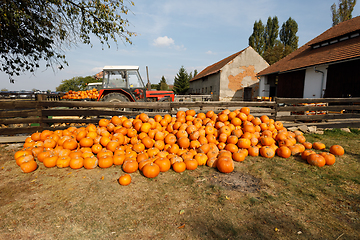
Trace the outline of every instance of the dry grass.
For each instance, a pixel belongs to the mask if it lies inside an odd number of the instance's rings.
[[[247,157],[243,163],[236,163],[235,171],[230,174],[220,174],[214,169],[204,167],[178,174],[171,170],[153,179],[144,178],[139,172],[132,174],[132,183],[126,187],[121,186],[116,182],[123,172],[119,167],[93,170],[48,169],[41,165],[37,171],[27,174],[22,174],[12,157],[16,149],[11,149],[5,145],[0,146],[0,239],[236,239],[360,239],[360,144],[359,132],[347,133],[336,131],[328,131],[323,135],[310,135],[306,137],[311,141],[323,141],[329,147],[333,144],[338,143],[345,147],[346,154],[338,158],[334,166],[314,167],[303,162],[299,157],[266,159],[258,157]]]

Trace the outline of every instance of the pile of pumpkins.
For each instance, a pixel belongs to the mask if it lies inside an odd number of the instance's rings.
[[[75,100],[92,99],[98,99],[99,95],[99,93],[97,89],[95,88],[91,90],[81,91],[76,91],[70,90],[63,95],[62,98],[62,99],[71,100]]]
[[[178,173],[188,170],[193,170],[202,165],[216,168],[223,173],[231,173],[234,169],[234,162],[244,161],[247,156],[271,158],[277,155],[283,158],[298,155],[312,165],[320,167],[335,164],[335,155],[342,156],[345,150],[339,145],[330,146],[330,152],[324,151],[325,145],[320,142],[308,143],[301,131],[288,131],[280,121],[275,121],[267,116],[254,117],[247,106],[233,111],[226,109],[216,115],[212,110],[205,113],[198,113],[194,110],[180,111],[174,116],[167,114],[163,116],[157,115],[152,118],[143,112],[132,119],[122,116],[114,116],[110,119],[100,119],[98,125],[90,124],[83,127],[70,127],[64,130],[36,132],[26,139],[22,150],[15,153],[16,162],[23,172],[32,172],[38,168],[37,162],[41,162],[45,167],[51,167],[79,169],[84,167],[85,169],[108,168],[114,165],[120,166],[126,174],[119,178],[120,184],[127,185],[132,181],[129,174],[140,170],[145,177],[154,178],[161,172],[165,172],[171,169]]]

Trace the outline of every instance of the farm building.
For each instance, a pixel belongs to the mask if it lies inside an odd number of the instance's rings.
[[[224,101],[237,101],[241,100],[250,101],[256,99],[259,94],[258,90],[259,88],[259,80],[255,75],[270,65],[250,46],[245,49],[230,56],[214,64],[207,67],[190,80],[190,94],[197,94],[206,95],[213,94],[213,100]]]
[[[297,98],[356,97],[360,97],[360,16],[338,24],[332,27],[323,33],[284,58],[269,67],[258,73],[260,80],[260,86],[259,93],[265,97],[272,97],[276,96],[281,97]]]

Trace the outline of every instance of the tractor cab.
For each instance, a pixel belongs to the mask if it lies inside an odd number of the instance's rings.
[[[103,79],[102,88],[99,93],[100,93],[100,97],[107,98],[111,97],[111,99],[102,99],[105,101],[126,101],[125,98],[129,101],[144,101],[146,97],[145,93],[146,89],[145,85],[139,73],[139,66],[105,66],[103,69]],[[124,95],[119,98],[119,94]],[[115,93],[109,96],[107,96],[111,93]]]
[[[147,90],[145,85],[139,73],[139,66],[105,66],[103,69],[103,77],[102,88],[99,92],[99,96],[98,100],[112,102],[127,102],[150,101],[163,101],[167,100],[174,101],[174,93],[171,91],[165,91]]]

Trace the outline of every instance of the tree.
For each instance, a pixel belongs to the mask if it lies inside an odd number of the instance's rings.
[[[283,43],[278,40],[275,40],[274,46],[272,48],[268,48],[264,53],[264,54],[263,58],[271,65],[278,61],[284,57],[284,48],[285,50]]]
[[[255,21],[252,34],[249,38],[249,46],[250,46],[257,52],[262,56],[265,50],[265,41],[264,36],[265,28],[261,20],[257,21]]]
[[[151,84],[151,89],[155,89],[158,90],[158,84]]]
[[[40,67],[41,60],[46,62],[45,66],[55,68],[56,65],[60,69],[69,64],[65,60],[64,50],[75,46],[79,43],[91,44],[90,37],[94,36],[98,38],[101,44],[106,45],[110,48],[110,39],[116,43],[118,38],[125,42],[131,43],[130,37],[135,34],[125,29],[129,24],[128,20],[121,17],[128,13],[129,9],[122,1],[112,0],[22,0],[6,0],[0,2],[0,58],[1,66],[0,70],[9,75],[10,80],[12,75],[19,75],[23,72],[33,72]],[[133,1],[129,1],[130,5],[134,5]]]
[[[174,84],[173,91],[177,94],[183,95],[188,91],[189,87],[190,76],[189,75],[183,66],[182,66],[177,74],[174,79]]]
[[[297,22],[290,17],[285,23],[283,23],[279,36],[280,36],[280,39],[284,46],[286,47],[288,46],[290,50],[294,51],[295,50],[298,48],[298,42],[299,38],[296,34],[298,30],[298,26]]]
[[[157,91],[158,90],[168,90],[169,88],[169,87],[166,80],[164,76],[162,76],[162,77],[158,85]]]
[[[279,28],[278,19],[276,16],[272,18],[270,16],[267,21],[267,25],[264,27],[262,24],[261,20],[255,21],[252,35],[249,38],[249,45],[253,47],[269,64],[273,64],[289,54],[298,48],[298,42],[299,38],[296,34],[298,30],[298,26],[295,20],[290,17],[286,22],[282,24],[282,27],[280,31],[280,40],[278,39],[279,33]]]
[[[356,4],[356,0],[339,0],[339,7],[338,9],[335,3],[331,6],[332,18],[332,25],[334,26],[341,22],[348,20],[352,18],[352,12]]]
[[[0,91],[5,92],[3,91],[8,91],[8,89],[6,88],[1,89]]]
[[[86,77],[76,77],[66,80],[62,80],[61,84],[57,87],[56,86],[56,91],[65,92],[69,91],[70,90],[77,91],[81,90],[85,90],[86,87],[88,83],[98,82],[102,82],[100,80],[96,80],[93,76],[88,76]]]
[[[270,48],[274,47],[276,39],[277,39],[279,31],[279,25],[277,16],[276,16],[272,18],[270,17],[268,18],[264,33],[265,49],[265,51]]]

